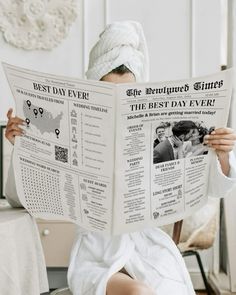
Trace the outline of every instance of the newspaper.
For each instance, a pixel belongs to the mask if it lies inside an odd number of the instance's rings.
[[[91,81],[59,76],[32,71],[7,64],[3,64],[16,104],[17,116],[25,119],[25,135],[16,138],[13,156],[17,192],[24,207],[34,216],[39,218],[71,221],[88,230],[114,234],[119,234],[174,222],[190,215],[207,202],[207,188],[209,173],[209,165],[212,154],[203,143],[203,137],[215,128],[226,126],[232,88],[232,71],[228,70],[204,77],[176,81],[149,83],[116,84],[97,81]]]

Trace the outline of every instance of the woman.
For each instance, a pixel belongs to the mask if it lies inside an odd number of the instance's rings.
[[[112,237],[90,232],[78,227],[78,234],[72,250],[70,264],[68,272],[68,282],[73,295],[149,295],[153,294],[160,295],[172,294],[181,295],[188,295],[195,294],[187,269],[179,251],[169,236],[157,228]],[[100,39],[91,51],[89,67],[86,78],[116,83],[123,83],[148,80],[148,57],[145,39],[141,26],[135,22],[118,22],[106,27],[105,31],[100,35]],[[232,130],[228,128],[220,128],[207,138],[207,144],[216,150],[215,160],[212,164],[212,181],[209,185],[211,189],[208,193],[217,195],[226,194],[233,186],[236,180],[226,176],[236,177],[236,173],[232,165],[233,157],[231,153],[236,137]],[[14,137],[23,133],[20,126],[24,121],[16,117],[12,117],[12,109],[7,114],[9,120],[7,126],[6,137],[14,144]],[[8,180],[8,189],[14,177],[10,176]],[[220,185],[220,190],[216,188],[215,182]],[[13,199],[8,193],[8,199]]]
[[[207,128],[206,128],[202,126],[198,126],[197,128],[193,130],[193,133],[191,137],[187,143],[183,146],[183,149],[184,157],[191,157],[206,154],[208,153],[208,148],[203,144],[204,138],[209,132],[208,132]]]

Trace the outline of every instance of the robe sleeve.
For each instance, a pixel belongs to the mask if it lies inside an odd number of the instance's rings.
[[[215,153],[213,154],[213,158],[211,162],[210,169],[209,178],[208,191],[208,195],[212,197],[220,197],[218,198],[226,197],[232,190],[236,189],[236,160],[235,156],[233,152],[230,152],[229,156],[229,160],[230,168],[229,175],[227,176],[224,175],[221,169],[220,163]]]
[[[15,179],[15,175],[13,167],[13,158],[11,154],[11,161],[8,173],[8,177],[7,178],[5,192],[6,198],[9,203],[12,207],[22,207],[22,205],[18,197],[16,189]]]

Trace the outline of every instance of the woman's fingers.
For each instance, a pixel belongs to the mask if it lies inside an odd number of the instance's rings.
[[[207,139],[209,140],[204,139],[204,143],[210,145],[234,145],[235,141],[234,139],[227,139],[223,138],[219,138],[217,139]]]
[[[24,130],[19,126],[24,126],[24,121],[22,119],[18,118],[14,117],[16,118],[11,118],[8,122],[6,128],[6,133],[8,133],[15,130],[15,131],[19,131],[23,132]]]
[[[24,129],[21,128],[21,126],[20,128],[18,124],[12,124],[7,127],[9,128],[6,128],[6,132],[9,132],[7,133],[14,131],[18,131],[22,133],[24,133]]]
[[[5,135],[8,140],[13,144],[14,144],[15,138],[15,136],[19,136],[23,134],[24,134],[24,130],[19,126],[21,126],[25,125],[24,120],[18,117],[14,117],[12,116],[13,112],[13,110],[12,108],[8,110],[7,114],[8,122],[6,128]]]
[[[215,130],[210,134],[205,136],[204,139],[204,143],[208,145],[209,147],[213,148],[217,151],[230,152],[234,147],[236,139],[236,134],[235,134],[233,129],[229,128],[219,128]]]
[[[234,130],[232,128],[226,127],[221,127],[223,128],[218,128],[211,132],[211,135],[220,134],[229,134],[234,133]]]
[[[222,139],[227,140],[236,140],[236,134],[232,133],[227,133],[229,134],[222,134],[210,135],[206,135],[204,138],[205,142],[207,140],[218,140]]]
[[[10,120],[12,116],[13,110],[14,109],[10,108],[7,113],[7,117],[9,121]]]
[[[22,119],[18,117],[11,117],[8,121],[7,126],[9,126],[13,124],[15,124],[24,125],[25,123],[23,122],[26,122]]]
[[[225,152],[231,152],[233,150],[234,146],[235,145],[209,145],[209,147],[213,148],[216,152],[220,151]]]
[[[6,132],[6,136],[9,140],[10,139],[13,137],[22,135],[22,132],[17,130],[14,130],[9,133],[7,134]]]
[[[227,142],[232,142],[236,141],[236,134],[235,134],[233,129],[229,128],[219,128],[215,130],[210,134],[205,136],[204,138],[204,142],[207,143],[209,142],[214,143],[223,144],[227,144]]]

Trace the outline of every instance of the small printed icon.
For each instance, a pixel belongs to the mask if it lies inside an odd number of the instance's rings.
[[[75,110],[72,110],[71,113],[71,117],[75,117],[76,119],[77,115],[77,114]]]
[[[83,210],[85,214],[89,214],[89,211],[86,209]]]
[[[73,166],[78,166],[78,162],[77,159],[74,158],[72,161]]]
[[[43,108],[40,107],[39,110],[40,115],[41,113],[41,118],[44,111]]]
[[[76,135],[77,131],[77,130],[75,126],[72,126],[72,133],[75,133]]]
[[[82,190],[86,190],[86,186],[83,182],[82,184],[81,182],[80,187]]]
[[[59,129],[55,129],[55,133],[57,137],[58,138],[59,138],[60,130]]]
[[[76,142],[78,142],[76,137],[74,133],[72,137],[72,142],[78,143]]]
[[[153,212],[153,215],[154,219],[157,219],[159,216],[160,215],[159,212],[155,212],[157,211]]]
[[[182,197],[182,190],[180,189],[178,190],[177,199],[183,198]]]
[[[77,119],[73,118],[71,118],[71,124],[73,125],[77,125]]]
[[[88,201],[88,198],[86,194],[82,194],[82,200],[84,201]]]
[[[31,103],[30,99],[29,101],[28,99],[26,102],[30,110]]]
[[[35,113],[35,118],[37,118],[38,110],[37,109],[33,109],[34,115]]]
[[[29,127],[30,121],[30,119],[28,118],[26,118],[25,121],[27,125],[27,127]]]

